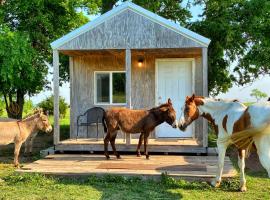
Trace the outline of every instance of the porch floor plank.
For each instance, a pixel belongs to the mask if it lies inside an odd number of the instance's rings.
[[[178,138],[160,138],[156,139],[149,139],[148,146],[149,152],[170,153],[206,153],[206,148],[201,146],[195,139],[187,138],[180,139]],[[71,151],[75,151],[80,152],[80,151],[97,152],[104,151],[104,146],[103,139],[96,140],[95,138],[87,139],[83,139],[70,139],[64,140],[55,146],[55,151],[62,151],[67,153]],[[118,151],[131,152],[135,152],[138,143],[138,139],[131,139],[131,144],[127,145],[124,139],[116,139],[116,147]],[[109,144],[109,149],[111,152],[111,147]],[[141,148],[143,149],[143,144]]]
[[[191,156],[169,155],[151,155],[149,160],[146,160],[144,156],[140,157],[136,157],[135,155],[123,155],[121,159],[116,159],[113,155],[109,161],[105,159],[104,155],[99,155],[93,154],[89,155],[83,154],[56,154],[54,155],[50,155],[42,159],[26,165],[16,171],[23,173],[41,173],[50,175],[73,176],[81,176],[96,175],[111,174],[127,176],[142,176],[147,178],[150,177],[160,177],[161,173],[166,173],[170,176],[177,178],[209,178],[214,177],[217,169],[217,156]],[[228,157],[225,158],[224,170],[223,177],[234,177],[237,173]]]

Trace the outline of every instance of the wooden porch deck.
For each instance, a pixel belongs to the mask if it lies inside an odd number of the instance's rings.
[[[140,176],[146,178],[153,177],[160,177],[161,173],[166,173],[170,176],[175,178],[198,179],[207,179],[215,176],[217,165],[217,156],[183,156],[161,155],[163,156],[152,155],[148,161],[143,157],[137,157],[134,155],[122,155],[122,159],[117,159],[113,156],[109,161],[105,159],[104,155],[84,154],[56,154],[54,155],[50,155],[42,159],[26,165],[16,171],[23,173],[41,173],[49,175],[74,176],[102,175],[106,174],[110,174],[128,176]],[[228,157],[225,158],[224,173],[224,177],[234,177],[237,173]]]
[[[156,139],[149,139],[148,146],[149,152],[168,153],[207,153],[207,149],[198,144],[198,142],[194,139],[189,139],[191,138],[185,139],[186,138],[181,139],[177,138],[160,138]],[[56,151],[65,152],[72,152],[76,151],[78,152],[82,151],[93,152],[99,152],[104,151],[103,139],[96,140],[92,138],[90,139],[70,139],[62,141],[54,147]],[[138,139],[131,139],[130,144],[126,144],[126,141],[123,139],[116,139],[116,147],[118,151],[127,152],[135,152],[138,143]],[[109,149],[111,152],[111,147],[109,143]]]

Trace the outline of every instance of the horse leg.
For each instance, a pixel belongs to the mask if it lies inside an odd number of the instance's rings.
[[[259,157],[259,159],[262,165],[266,170],[268,172],[268,176],[270,179],[270,136],[268,135],[266,135],[261,137],[255,138],[254,137],[254,141],[257,149],[257,153]]]
[[[244,173],[245,167],[245,150],[241,149],[240,151],[239,149],[238,156],[238,165],[240,169],[240,191],[243,192],[247,191],[246,185],[245,172]]]
[[[19,163],[18,159],[20,151],[20,149],[22,145],[22,141],[18,141],[20,142],[15,142],[14,158],[14,165],[15,167],[19,167]]]
[[[110,132],[108,132],[104,139],[104,153],[106,158],[109,159],[110,159],[109,153],[108,150],[108,144],[110,140]]]
[[[148,148],[147,147],[148,143],[148,139],[149,133],[144,133],[144,150],[146,158],[147,159],[149,159]]]
[[[223,144],[219,143],[217,143],[218,151],[218,168],[217,172],[216,177],[211,183],[211,185],[215,187],[219,187],[221,183],[221,181],[223,170],[224,162],[227,146]]]
[[[115,142],[117,134],[117,131],[116,131],[111,135],[110,140],[110,142],[114,153],[118,160],[119,159],[121,158],[118,152],[116,151]]]
[[[144,134],[142,133],[141,132],[139,139],[139,141],[137,147],[136,154],[137,152],[137,157],[141,157],[141,155],[140,150],[143,139]]]

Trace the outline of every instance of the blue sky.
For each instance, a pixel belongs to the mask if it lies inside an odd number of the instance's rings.
[[[254,82],[254,83],[241,87],[234,85],[228,92],[218,95],[218,98],[238,99],[241,101],[246,102],[255,101],[255,98],[252,98],[250,95],[252,89],[256,88],[266,93],[270,96],[270,76],[268,75],[269,76],[264,76]],[[30,98],[36,105],[39,102],[52,94],[52,91],[42,91],[41,93]],[[69,97],[70,99],[69,83],[65,83],[61,88],[60,86],[60,95],[64,97],[68,103],[70,102]],[[199,19],[198,15],[202,13],[202,8],[199,6],[191,6],[190,10],[193,16],[191,20],[194,21],[199,20]],[[50,74],[48,75],[48,79],[50,82],[51,88],[53,88],[52,81],[52,75]],[[92,20],[98,16],[87,16]],[[183,3],[185,6],[188,0],[185,0]],[[50,68],[48,72],[52,73],[52,68]]]

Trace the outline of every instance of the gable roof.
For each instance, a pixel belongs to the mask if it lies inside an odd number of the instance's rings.
[[[171,21],[160,16],[141,7],[131,2],[127,1],[102,15],[94,20],[89,22],[82,26],[74,30],[60,38],[56,40],[51,43],[51,48],[56,49],[75,38],[88,31],[96,27],[107,20],[126,10],[131,10],[147,18],[152,21],[157,23],[181,35],[194,41],[197,42],[203,46],[208,47],[209,43],[210,43],[210,39],[207,38],[187,29],[183,27],[178,24]]]

